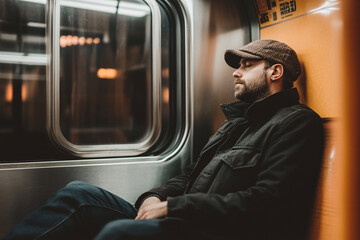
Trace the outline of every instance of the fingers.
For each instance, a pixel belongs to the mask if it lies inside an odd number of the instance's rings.
[[[139,210],[135,219],[136,220],[143,219],[144,211],[143,210]]]
[[[151,209],[145,208],[141,210],[138,213],[137,218],[136,216],[135,220],[146,219],[151,219],[156,218],[152,216],[153,214],[151,213]]]
[[[138,211],[138,214],[136,218],[135,218],[136,220],[143,219],[154,219],[163,217],[167,215],[167,201],[163,202],[152,204],[143,208]]]
[[[139,208],[139,211],[148,206],[156,203],[160,203],[161,201],[158,197],[152,196],[147,198],[143,201],[143,202]]]
[[[155,210],[150,206],[146,206],[148,207],[144,207],[143,209],[139,210],[137,217],[136,216],[135,220],[144,219],[152,219],[156,218],[156,212],[154,215],[154,211],[157,211]]]

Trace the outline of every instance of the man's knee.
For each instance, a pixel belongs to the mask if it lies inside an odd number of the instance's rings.
[[[79,189],[79,188],[81,189],[91,187],[93,186],[85,182],[79,181],[73,181],[69,183],[63,188],[72,189]]]
[[[120,220],[116,220],[109,223],[104,226],[98,235],[94,240],[101,240],[110,239],[114,240],[119,239],[135,240],[140,239],[148,240],[157,239],[162,239],[162,232],[159,223],[159,219],[153,220],[141,220],[124,219]]]
[[[80,181],[73,181],[66,185],[62,190],[67,191],[78,193],[85,192],[90,192],[99,191],[99,187],[93,185]]]
[[[93,193],[97,191],[97,187],[94,186],[80,181],[73,181],[68,184],[57,192],[54,196],[53,200],[59,200],[64,201],[62,200],[70,201],[75,203],[76,202],[80,203],[81,202],[85,199],[89,198],[91,195],[91,193]]]

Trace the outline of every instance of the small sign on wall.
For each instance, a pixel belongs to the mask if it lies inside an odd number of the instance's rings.
[[[328,13],[332,11],[339,10],[340,0],[283,0],[253,0],[256,5],[260,28],[262,28],[276,24],[285,21],[309,14],[318,13]]]
[[[257,10],[259,19],[260,27],[263,27],[271,25],[275,23],[277,23],[298,15],[298,10],[297,1],[295,0],[256,0]]]

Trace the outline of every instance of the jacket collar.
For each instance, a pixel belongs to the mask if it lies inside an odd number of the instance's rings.
[[[299,96],[298,92],[296,88],[292,88],[273,94],[266,98],[256,102],[251,105],[245,102],[241,101],[233,102],[234,103],[224,104],[220,105],[227,119],[241,118],[246,119],[249,121],[253,121],[260,120],[272,115],[279,109],[285,107],[294,105],[299,103]]]

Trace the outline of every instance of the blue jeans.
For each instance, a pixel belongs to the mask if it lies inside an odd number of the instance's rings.
[[[49,239],[53,240],[60,239],[73,240],[93,239],[97,240],[136,239],[159,239],[167,237],[161,225],[162,219],[144,220],[134,220],[137,214],[137,209],[129,203],[117,196],[98,187],[81,182],[72,182],[57,192],[54,196],[49,199],[47,203],[32,213],[15,226],[13,229],[3,240],[7,240],[14,239],[19,240],[42,239],[40,240]]]

